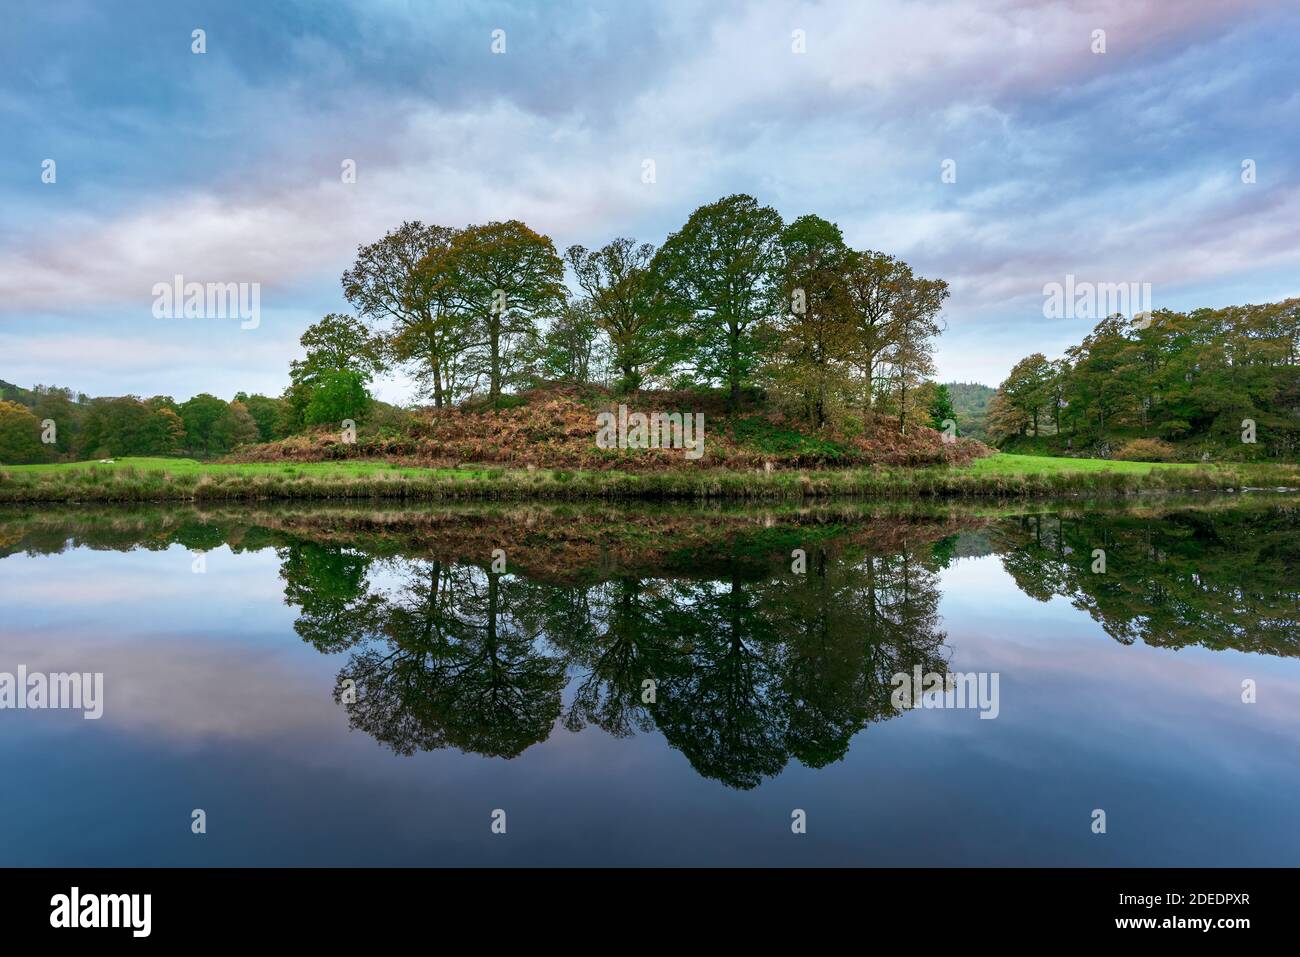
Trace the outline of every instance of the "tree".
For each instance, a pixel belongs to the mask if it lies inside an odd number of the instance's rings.
[[[587,299],[569,300],[552,322],[543,339],[540,361],[541,372],[547,377],[580,382],[591,381],[594,367],[599,360],[598,326],[594,317],[591,301]]]
[[[364,418],[371,400],[366,388],[363,374],[353,370],[334,370],[325,373],[316,379],[313,391],[304,411],[304,420],[306,425],[329,424],[337,425],[346,419],[358,421]]]
[[[940,332],[935,318],[948,294],[946,282],[918,278],[907,263],[881,252],[864,251],[852,253],[845,276],[845,288],[854,326],[852,361],[861,380],[864,416],[870,420],[878,385],[892,386],[906,403],[906,389],[932,368],[929,341]],[[887,367],[892,366],[892,374],[887,374]]]
[[[302,381],[294,382],[291,375],[290,385],[284,391],[279,401],[279,412],[276,420],[275,431],[281,436],[288,436],[300,432],[306,425],[304,418],[306,408],[311,399],[313,390],[311,384]]]
[[[946,384],[937,384],[934,388],[929,408],[931,427],[942,432],[946,427],[945,422],[952,422],[955,427],[957,413],[954,407],[951,394]]]
[[[1074,420],[1084,438],[1099,439],[1120,420],[1127,418],[1133,404],[1132,384],[1123,382],[1116,374],[1124,363],[1127,350],[1126,321],[1121,317],[1109,317],[1100,321],[1089,336],[1079,345],[1067,350],[1066,355],[1075,371],[1072,377],[1074,388],[1069,399]]]
[[[31,410],[40,423],[51,420],[55,423],[55,443],[46,450],[60,454],[68,454],[75,446],[80,425],[82,409],[78,407],[75,396],[71,389],[38,385],[32,390],[35,400]]]
[[[473,345],[469,332],[470,317],[455,307],[444,259],[458,230],[453,228],[408,221],[376,242],[360,247],[354,265],[342,275],[344,297],[366,320],[384,324],[383,345],[393,360],[414,364],[417,378],[430,390],[437,408],[454,400],[455,372],[462,353]]]
[[[223,413],[212,426],[211,437],[215,448],[221,451],[228,451],[240,445],[256,442],[260,437],[258,426],[244,403],[237,400],[229,403]]]
[[[848,377],[847,360],[853,335],[843,276],[852,254],[843,241],[839,227],[813,214],[799,217],[782,231],[780,239],[784,270],[780,288],[789,310],[773,322],[777,348],[772,368],[780,386],[798,397],[810,425],[819,429],[828,419],[833,398],[846,392]]]
[[[185,431],[187,448],[192,451],[206,455],[215,454],[226,451],[228,447],[222,445],[214,431],[218,421],[226,414],[226,403],[219,398],[207,393],[202,393],[193,397],[180,406],[180,415]]]
[[[179,406],[171,396],[157,395],[144,400],[144,405],[152,411],[156,411],[166,409],[179,414]]]
[[[1028,423],[1028,417],[1010,402],[1003,391],[999,389],[990,399],[987,406],[985,427],[991,440],[997,444],[1008,438],[1015,435],[1022,435]]]
[[[147,425],[147,449],[144,454],[164,456],[179,455],[183,447],[186,435],[182,418],[173,408],[163,407],[154,410]]]
[[[1034,437],[1039,435],[1040,416],[1050,409],[1055,397],[1051,387],[1053,376],[1053,367],[1042,353],[1034,353],[1017,363],[1000,386],[999,391],[1005,402],[1019,413],[1022,435],[1025,425],[1032,425]]]
[[[347,314],[330,313],[309,327],[298,340],[307,352],[303,365],[304,377],[320,372],[350,369],[365,375],[367,381],[385,369],[381,343],[358,318]]]
[[[637,245],[633,239],[619,237],[597,250],[589,250],[578,244],[566,249],[565,257],[586,297],[587,307],[596,325],[609,336],[613,363],[620,375],[618,386],[623,392],[639,388],[645,369],[663,369],[671,357],[671,339],[668,319],[656,273],[650,268],[655,256],[655,247],[648,243]]]
[[[933,341],[941,332],[938,315],[949,293],[946,281],[918,278],[905,263],[894,281],[900,287],[891,306],[893,318],[889,326],[889,335],[884,345],[883,360],[887,367],[886,386],[889,399],[897,410],[900,431],[906,433],[908,420],[916,411],[916,390],[926,378],[934,374]]]
[[[1139,322],[1115,315],[1102,320],[1080,344],[1071,348],[1052,385],[1071,436],[1106,448],[1114,441],[1137,437],[1160,438],[1189,444],[1195,454],[1214,448],[1239,457],[1291,455],[1300,443],[1300,368],[1296,364],[1295,318],[1300,301],[1196,310],[1184,314],[1160,309]],[[1257,442],[1244,444],[1239,437],[1244,420],[1256,423]]]
[[[1063,421],[1068,405],[1066,394],[1066,384],[1072,371],[1069,359],[1062,358],[1048,363],[1044,385],[1044,394],[1055,433],[1059,435],[1063,432]]]
[[[726,384],[732,408],[738,404],[742,384],[749,380],[764,356],[759,325],[780,312],[778,299],[783,273],[782,218],[772,207],[760,206],[752,196],[737,193],[696,209],[681,229],[669,236],[654,259],[653,269],[675,311],[683,318],[687,357],[701,379]]]
[[[277,420],[282,432],[288,434],[306,425],[340,421],[344,418],[360,419],[368,408],[370,400],[366,387],[375,373],[384,368],[381,342],[357,317],[339,314],[328,314],[305,331],[300,340],[306,351],[305,359],[291,362],[290,379]],[[350,410],[347,414],[333,415],[340,408]],[[318,398],[323,389],[328,389],[330,395]]]
[[[495,404],[507,379],[518,370],[514,350],[519,343],[537,334],[537,319],[556,314],[565,300],[564,267],[551,240],[516,220],[467,227],[454,235],[445,253],[431,257],[423,271],[436,286],[447,291],[455,310],[473,319],[477,348],[481,348],[480,367],[489,381],[489,395]]]
[[[244,405],[256,424],[258,431],[258,441],[268,442],[287,434],[280,432],[280,423],[283,412],[284,400],[257,394],[250,395],[242,391],[236,394],[235,399]]]
[[[40,420],[25,406],[16,402],[0,400],[0,464],[21,464],[42,462],[48,458],[48,448],[40,441],[41,429]]]

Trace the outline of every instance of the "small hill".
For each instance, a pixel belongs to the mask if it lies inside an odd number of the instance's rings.
[[[400,427],[387,426],[368,433],[363,427],[354,443],[346,443],[338,430],[319,430],[270,443],[245,447],[231,457],[236,461],[315,461],[352,458],[375,459],[437,467],[469,463],[559,469],[651,472],[666,469],[715,468],[743,469],[780,468],[828,468],[873,465],[963,464],[992,451],[970,439],[945,444],[938,432],[923,427],[903,436],[889,423],[867,435],[827,429],[814,433],[750,397],[737,411],[727,411],[725,395],[716,391],[642,391],[620,399],[595,386],[549,385],[506,399],[507,407],[493,410],[480,400],[460,407],[421,410]],[[634,413],[703,414],[703,444],[681,442],[696,435],[684,431],[665,436],[655,448],[598,447],[597,435],[603,423],[619,420],[619,405],[625,406],[630,435],[635,426]],[[689,456],[685,443],[701,454]]]

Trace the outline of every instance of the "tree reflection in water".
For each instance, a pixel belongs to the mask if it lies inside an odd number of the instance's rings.
[[[1065,596],[1117,641],[1177,648],[1189,645],[1284,656],[1300,655],[1300,509],[1293,498],[1249,496],[1231,502],[1100,511],[1081,506],[1001,518],[959,511],[930,517],[879,517],[850,507],[777,516],[751,510],[588,510],[301,508],[48,509],[0,513],[0,555],[57,553],[71,548],[276,550],[297,633],[323,653],[347,655],[335,694],[353,724],[401,754],[446,747],[511,758],[563,728],[599,727],[613,736],[659,733],[702,774],[737,788],[752,788],[794,761],[816,768],[843,757],[855,733],[892,715],[890,678],[897,672],[944,670],[945,638],[939,615],[939,572],[958,557],[995,557],[1022,591],[1039,601]],[[509,574],[472,561],[503,542],[512,560]],[[790,571],[790,548],[806,549],[806,572]],[[1095,550],[1106,551],[1106,572],[1093,572]]]
[[[1156,515],[1098,514],[1020,516],[995,523],[991,544],[1020,589],[1040,601],[1061,595],[1089,614],[1112,637],[1127,645],[1140,640],[1154,646],[1178,648],[1190,645],[1290,656],[1300,654],[1300,513],[1295,508],[1255,509],[1213,511],[1187,510]],[[1097,549],[1105,552],[1105,571],[1093,571]]]
[[[295,629],[322,652],[350,651],[335,697],[347,708],[351,724],[402,754],[445,747],[510,758],[548,737],[557,721],[573,732],[591,723],[616,736],[658,730],[702,775],[745,789],[781,772],[791,758],[816,768],[843,757],[853,736],[871,723],[891,716],[891,675],[920,665],[926,672],[943,666],[944,634],[939,630],[937,574],[941,561],[929,545],[884,555],[829,543],[811,550],[805,573],[739,566],[728,578],[622,576],[593,584],[558,584],[470,565],[415,558],[370,559],[351,548],[306,542],[281,549],[287,600],[302,608]]]

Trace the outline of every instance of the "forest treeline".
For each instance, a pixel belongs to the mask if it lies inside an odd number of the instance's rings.
[[[739,193],[700,207],[659,247],[620,236],[595,249],[574,244],[560,254],[550,238],[515,220],[457,227],[408,222],[363,247],[342,277],[342,293],[352,312],[328,314],[302,334],[305,357],[290,363],[288,389],[279,397],[239,394],[230,402],[204,393],[180,404],[165,396],[87,399],[64,389],[40,387],[0,408],[0,461],[15,462],[117,455],[222,454],[242,444],[284,438],[316,425],[382,420],[400,427],[402,411],[373,402],[369,388],[375,377],[399,370],[412,377],[435,410],[472,399],[498,408],[518,402],[517,395],[544,382],[595,384],[621,396],[643,388],[721,390],[730,409],[755,398],[809,430],[908,430],[952,417],[948,396],[927,381],[934,371],[932,352],[948,287],[944,280],[919,277],[908,264],[884,252],[851,249],[836,224],[813,214],[785,222],[775,209]],[[56,423],[58,442],[39,442],[42,421]]]
[[[0,381],[0,463],[27,463],[122,455],[165,456],[187,453],[202,457],[220,454],[240,444],[273,437],[280,400],[240,393],[230,402],[202,393],[181,404],[166,395],[143,399],[135,396],[93,398],[64,387],[38,385],[31,391]]]
[[[1275,303],[1179,312],[1161,310],[1131,320],[1118,315],[1103,319],[1083,341],[1054,362],[1037,352],[1018,362],[988,404],[986,428],[992,440],[1003,448],[1152,460],[1292,458],[1300,451],[1300,298]]]

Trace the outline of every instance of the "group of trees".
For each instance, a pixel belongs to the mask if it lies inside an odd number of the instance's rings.
[[[92,399],[58,388],[8,389],[0,406],[0,461],[12,463],[126,455],[221,454],[242,443],[277,439],[317,424],[365,420],[377,407],[368,390],[374,377],[399,367],[409,372],[437,408],[483,394],[497,407],[505,393],[550,380],[596,383],[627,393],[646,386],[723,389],[733,409],[748,389],[764,389],[814,429],[829,423],[933,424],[933,389],[925,391],[947,283],[917,276],[907,264],[882,252],[849,248],[837,225],[812,214],[788,222],[749,195],[737,194],[700,207],[659,247],[620,236],[595,249],[573,244],[561,256],[550,239],[516,220],[455,228],[409,221],[361,249],[342,278],[343,294],[354,312],[327,314],[301,336],[305,357],[290,364],[290,384],[281,397],[239,394],[230,402],[203,393],[181,404],[166,396]],[[41,441],[44,420],[56,423],[57,442]]]
[[[575,244],[560,255],[550,239],[516,220],[455,228],[410,221],[358,251],[356,262],[342,275],[343,293],[357,316],[326,318],[350,328],[357,350],[349,367],[365,378],[393,364],[409,368],[438,408],[480,392],[496,402],[506,390],[556,378],[600,382],[628,392],[649,384],[724,388],[734,407],[747,387],[770,387],[818,428],[839,412],[897,417],[900,426],[927,418],[915,392],[933,368],[931,354],[947,283],[917,276],[907,264],[883,253],[850,249],[836,224],[810,214],[786,224],[775,210],[739,193],[701,207],[659,247],[620,236],[594,250]],[[572,271],[577,295],[566,284],[566,266]]]
[[[1290,456],[1300,450],[1300,298],[1277,303],[1197,310],[1183,314],[1164,309],[1135,321],[1117,315],[1101,321],[1084,340],[1055,362],[1036,352],[1017,363],[988,405],[988,429],[995,440],[1044,437],[1044,444],[1063,449],[1107,448],[1123,440],[1138,438],[1160,440],[1203,450],[1251,447],[1259,454]]]
[[[204,392],[180,404],[166,395],[144,399],[134,396],[92,398],[65,388],[38,386],[30,391],[6,385],[4,400],[0,400],[0,462],[15,464],[121,456],[219,455],[245,443],[270,440],[285,434],[284,404],[280,399],[239,393],[229,402]]]

